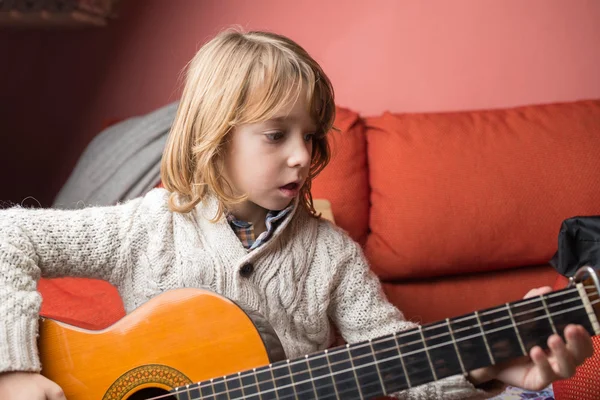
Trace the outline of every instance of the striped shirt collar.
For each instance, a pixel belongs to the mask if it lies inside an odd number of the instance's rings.
[[[282,210],[268,210],[265,221],[266,230],[257,237],[254,232],[254,228],[253,224],[248,222],[239,220],[231,213],[227,213],[226,218],[236,235],[240,240],[245,248],[251,251],[257,248],[268,241],[272,237],[275,230],[285,219],[291,212],[294,207],[294,202],[289,206]]]

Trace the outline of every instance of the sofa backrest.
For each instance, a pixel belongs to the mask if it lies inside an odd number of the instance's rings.
[[[375,272],[384,280],[430,277],[502,269],[547,263],[556,250],[558,230],[563,219],[577,215],[600,215],[600,99],[567,103],[527,106],[508,109],[445,113],[388,114],[362,119],[350,110],[340,109],[338,125],[343,131],[331,133],[335,150],[331,165],[314,182],[313,197],[330,199],[336,222],[362,244]]]

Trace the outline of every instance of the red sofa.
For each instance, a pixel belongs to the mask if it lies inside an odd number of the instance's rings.
[[[331,132],[333,161],[313,183],[313,196],[330,200],[335,221],[363,246],[373,269],[381,279],[387,296],[411,320],[426,323],[521,299],[530,288],[546,285],[557,286],[559,277],[548,262],[557,249],[557,235],[562,221],[574,215],[600,215],[600,99],[559,104],[536,105],[507,109],[441,113],[399,114],[386,113],[371,117],[362,117],[351,110],[339,108],[336,123],[341,132]],[[87,327],[106,326],[124,314],[115,290],[104,282],[64,279],[39,282],[44,299],[42,313]],[[564,389],[559,399],[586,398],[569,396]],[[600,399],[600,382],[593,389]],[[568,388],[569,380],[554,386]]]

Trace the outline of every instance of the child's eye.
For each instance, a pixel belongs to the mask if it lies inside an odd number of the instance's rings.
[[[272,132],[274,133],[269,133],[265,134],[265,135],[269,141],[274,142],[276,142],[282,139],[284,135],[283,132]]]
[[[313,133],[309,134],[305,134],[304,139],[307,142],[312,141],[315,137],[316,135]]]

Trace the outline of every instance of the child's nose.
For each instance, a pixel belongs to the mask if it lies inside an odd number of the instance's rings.
[[[289,158],[288,163],[290,167],[296,167],[305,168],[310,165],[311,156],[310,149],[310,144],[302,140],[301,142],[294,145]]]

